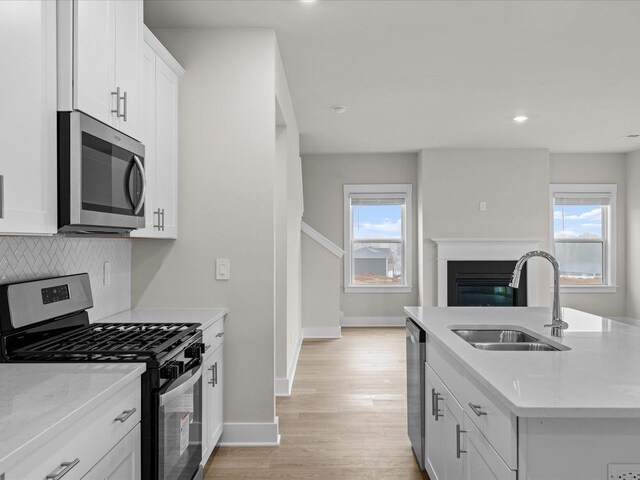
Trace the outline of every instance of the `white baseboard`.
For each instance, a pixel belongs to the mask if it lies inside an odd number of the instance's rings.
[[[280,442],[279,426],[278,417],[275,417],[275,422],[271,423],[225,423],[223,432],[218,445],[227,447],[236,446],[244,447],[259,446],[278,446]]]
[[[353,316],[351,317],[342,317],[341,324],[342,327],[394,327],[405,326],[406,322],[406,317],[402,316],[385,316],[357,317]]]
[[[293,383],[295,376],[298,361],[303,339],[302,332],[301,330],[300,336],[292,356],[291,361],[288,367],[288,374],[287,378],[275,378],[275,396],[290,396]]]
[[[334,327],[307,327],[303,328],[303,339],[321,339],[342,338],[340,325]]]

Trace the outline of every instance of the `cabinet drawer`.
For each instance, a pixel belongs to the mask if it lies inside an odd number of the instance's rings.
[[[223,342],[224,328],[224,318],[220,318],[219,320],[214,323],[214,324],[203,330],[203,341],[205,345],[205,351],[204,358],[208,358],[212,354],[221,346]]]
[[[517,471],[511,469],[495,451],[484,436],[480,432],[465,412],[466,449],[465,455],[466,459],[467,478],[474,479],[511,480],[516,480],[517,476]]]
[[[517,469],[517,417],[485,393],[484,389],[476,384],[470,377],[466,370],[449,355],[442,351],[440,347],[430,342],[427,348],[427,362],[449,389],[477,428],[487,439],[491,445],[510,468]]]
[[[62,478],[66,480],[79,480],[114,446],[133,428],[140,422],[141,396],[141,384],[139,378],[102,403],[92,412],[86,415],[57,438],[55,442],[51,442],[40,449],[12,470],[6,472],[4,480],[44,480],[48,474],[58,474],[66,468],[67,472]],[[135,408],[135,412],[131,413],[125,420],[123,416],[116,420],[125,411],[130,412]]]

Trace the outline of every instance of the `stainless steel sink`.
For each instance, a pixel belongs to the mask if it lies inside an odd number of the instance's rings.
[[[452,331],[469,343],[519,343],[523,342],[530,343],[535,343],[540,341],[536,338],[518,330],[490,330],[480,329],[476,330],[468,329],[455,329]]]
[[[505,351],[559,351],[559,349],[544,343],[525,342],[519,343],[492,343],[488,342],[486,343],[471,343],[471,345],[480,350]]]
[[[452,328],[452,331],[472,346],[480,350],[503,351],[560,351],[560,349],[549,344],[540,339],[521,331],[513,329],[482,329],[460,328]]]

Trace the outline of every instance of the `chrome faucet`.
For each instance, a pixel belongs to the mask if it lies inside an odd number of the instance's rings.
[[[543,251],[531,251],[522,256],[517,262],[509,286],[513,288],[518,288],[520,281],[521,272],[524,265],[531,257],[542,257],[549,261],[553,267],[554,271],[554,294],[552,314],[552,323],[544,326],[551,327],[551,335],[555,337],[562,337],[564,333],[563,331],[568,328],[568,324],[563,321],[559,301],[560,276],[559,265],[556,259],[548,253]]]

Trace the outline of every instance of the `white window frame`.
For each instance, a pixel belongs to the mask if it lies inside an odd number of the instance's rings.
[[[413,220],[412,207],[412,193],[413,189],[411,184],[344,184],[344,248],[345,252],[344,261],[344,293],[409,293],[413,290],[412,279],[412,224]],[[403,273],[404,285],[351,285],[352,251],[352,211],[349,197],[353,194],[383,195],[397,195],[405,198],[403,229],[404,250],[403,261]]]
[[[550,246],[551,254],[555,256],[554,208],[554,195],[563,193],[576,194],[582,193],[586,195],[597,194],[609,194],[611,198],[608,217],[605,221],[606,225],[605,264],[604,268],[606,284],[600,285],[561,285],[560,290],[564,293],[613,293],[617,291],[617,242],[618,238],[617,223],[617,184],[550,184]]]

